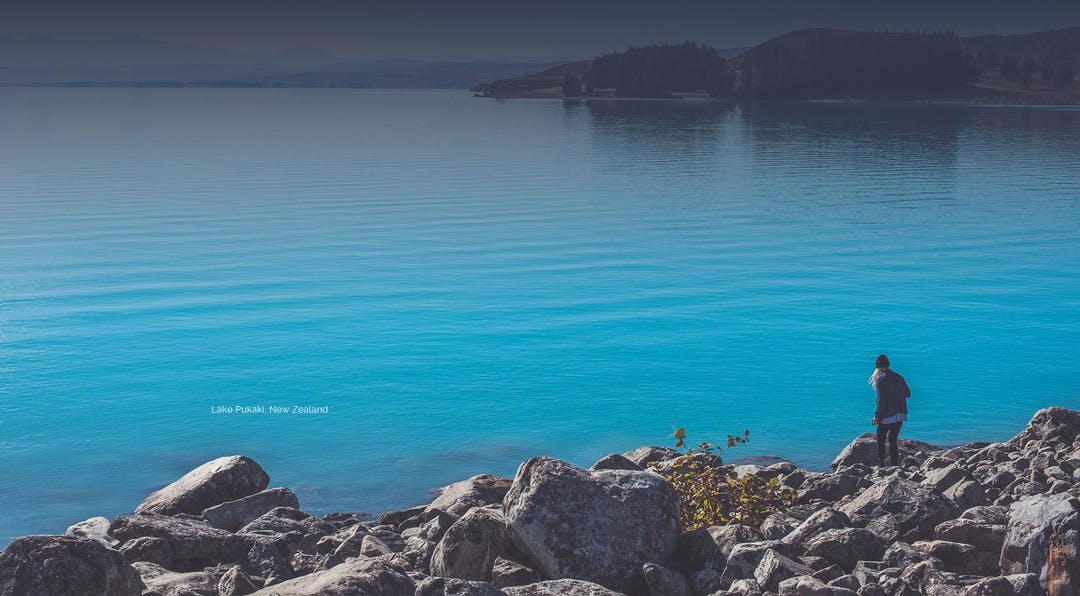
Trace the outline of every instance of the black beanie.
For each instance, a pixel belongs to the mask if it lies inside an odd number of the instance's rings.
[[[880,354],[877,358],[875,362],[875,368],[888,368],[890,364],[888,357],[884,354]]]

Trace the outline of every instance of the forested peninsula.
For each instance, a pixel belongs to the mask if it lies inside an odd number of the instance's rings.
[[[694,42],[636,47],[562,65],[537,73],[478,85],[471,90],[479,96],[502,99],[527,97],[568,98],[808,99],[990,100],[1011,103],[1080,103],[1080,87],[1075,76],[1080,67],[1080,26],[1066,29],[1021,35],[961,37],[954,31],[854,31],[831,29],[807,29],[794,31],[726,57],[716,48]]]

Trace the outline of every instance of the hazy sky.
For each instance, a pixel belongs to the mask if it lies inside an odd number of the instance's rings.
[[[831,27],[891,29],[952,27],[965,34],[1025,32],[1080,24],[1080,0],[742,0],[531,0],[8,0],[0,24],[0,36],[38,35],[51,37],[93,39],[139,35],[155,39],[246,52],[275,52],[298,47],[322,49],[347,59],[397,57],[429,59],[551,59],[585,57],[634,44],[693,39],[725,48],[747,46],[792,29],[806,27]]]

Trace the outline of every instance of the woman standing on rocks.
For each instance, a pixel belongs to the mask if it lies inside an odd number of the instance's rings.
[[[903,377],[889,368],[890,362],[885,354],[880,354],[875,361],[875,369],[869,380],[876,393],[876,407],[872,424],[877,425],[877,444],[879,465],[885,467],[886,440],[888,441],[890,458],[893,466],[899,465],[898,435],[903,422],[907,420],[907,409],[906,400],[911,394]]]

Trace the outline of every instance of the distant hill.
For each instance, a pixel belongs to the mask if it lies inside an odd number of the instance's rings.
[[[624,81],[635,77],[656,82],[664,76],[656,64],[663,63],[666,70],[677,68],[660,56],[670,44],[637,48],[588,60],[571,62],[531,74],[498,80],[473,87],[477,95],[500,98],[527,97],[562,97],[567,95],[594,97],[716,96],[778,98],[982,99],[990,95],[1023,95],[1026,102],[1078,101],[1074,73],[1080,73],[1080,26],[1066,29],[1018,35],[991,35],[962,38],[950,31],[924,32],[855,31],[834,29],[806,29],[794,31],[738,52],[717,51],[728,63],[730,89],[718,89],[703,77],[696,78],[698,93],[689,94],[665,81],[650,85],[621,85],[610,79],[596,85],[595,69],[605,60],[618,55],[624,64],[634,63],[626,57],[635,52],[651,52],[653,57],[638,61],[636,71],[622,73]]]
[[[964,61],[959,39],[952,31],[924,32],[855,31],[831,29],[803,29],[773,38],[749,50],[735,59],[739,80],[734,91],[740,96],[772,98],[854,97],[897,96],[908,93],[928,93],[955,92],[964,82]]]
[[[1080,26],[1028,34],[1006,35],[984,35],[961,38],[962,49],[967,54],[976,54],[981,53],[987,56],[993,53],[1000,57],[1011,56],[1022,59],[1029,58],[1039,62],[1046,60],[1053,62],[1065,60],[1080,64]]]

